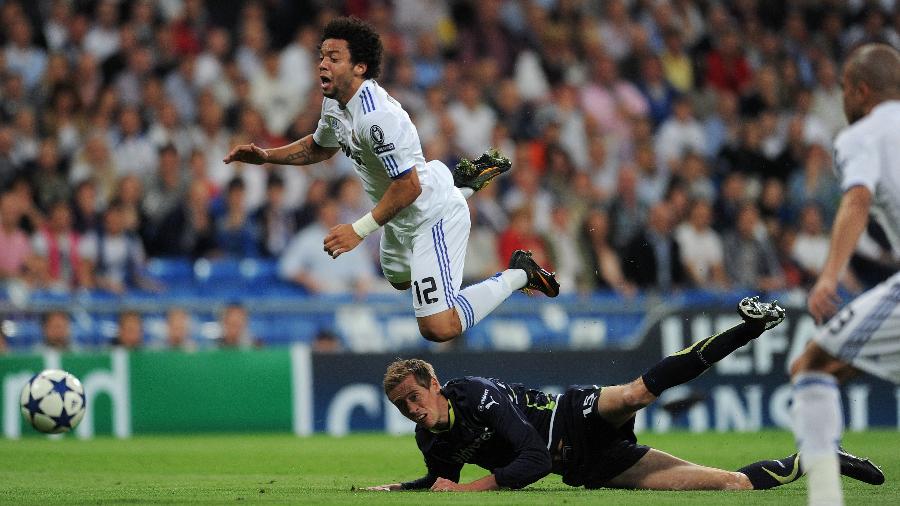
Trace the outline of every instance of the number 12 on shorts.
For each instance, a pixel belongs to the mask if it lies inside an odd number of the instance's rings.
[[[421,280],[421,288],[419,281],[413,281],[417,301],[419,306],[423,305],[423,297],[424,299],[424,304],[430,304],[438,301],[438,298],[431,295],[433,293],[437,290],[435,279],[432,277],[427,277]]]

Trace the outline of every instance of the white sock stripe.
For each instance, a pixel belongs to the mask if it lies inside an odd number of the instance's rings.
[[[474,324],[474,311],[469,301],[463,296],[459,295],[457,299],[460,303],[460,305],[464,310],[468,321],[467,328],[471,328]]]

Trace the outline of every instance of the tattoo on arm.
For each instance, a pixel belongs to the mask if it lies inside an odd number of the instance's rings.
[[[311,163],[315,163],[311,159],[312,151],[311,147],[305,143],[300,143],[297,151],[286,156],[285,161],[288,162],[294,162],[304,164]]]

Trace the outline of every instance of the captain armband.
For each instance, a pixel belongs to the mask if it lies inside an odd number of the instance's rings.
[[[369,212],[351,225],[356,234],[363,238],[377,230],[380,226],[374,218],[371,212]]]

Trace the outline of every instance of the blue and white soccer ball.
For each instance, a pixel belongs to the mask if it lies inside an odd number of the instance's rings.
[[[81,382],[73,375],[65,371],[53,369],[49,369],[41,372],[32,377],[23,388],[20,397],[20,405],[23,416],[38,431],[46,433],[60,433],[67,432],[75,428],[85,415],[85,395]]]

